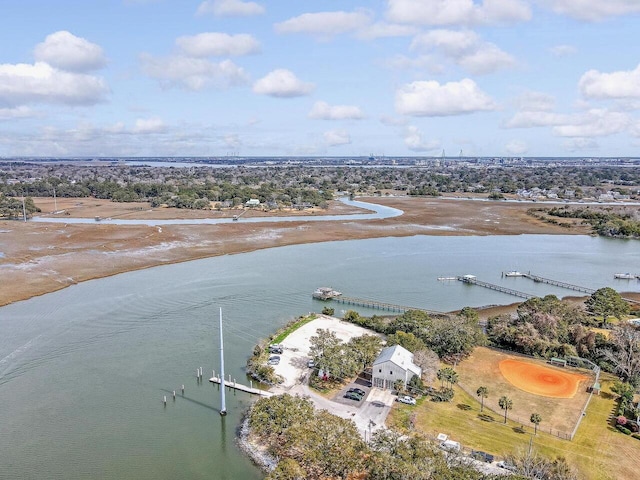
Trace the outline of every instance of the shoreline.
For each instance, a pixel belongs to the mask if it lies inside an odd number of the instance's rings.
[[[174,225],[158,227],[142,226],[48,224],[0,220],[0,270],[5,280],[0,287],[0,306],[51,293],[82,282],[163,265],[167,265],[231,254],[246,253],[274,247],[347,240],[424,235],[443,236],[471,236],[537,234],[564,235],[587,234],[586,229],[568,229],[543,223],[525,214],[527,207],[520,203],[476,202],[431,198],[375,197],[362,200],[403,210],[404,214],[394,218],[344,221],[305,222],[303,215],[298,222],[249,223],[237,222],[214,225]],[[327,214],[346,213],[343,208],[332,205]],[[166,215],[179,216],[180,212],[165,211]],[[108,203],[107,208],[122,207]]]

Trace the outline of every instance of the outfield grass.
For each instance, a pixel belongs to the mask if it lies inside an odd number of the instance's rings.
[[[510,421],[504,426],[502,413],[489,411],[485,406],[484,414],[488,417],[481,417],[479,401],[456,386],[453,402],[439,403],[423,400],[416,407],[397,405],[388,417],[387,424],[395,428],[404,429],[408,426],[410,414],[416,413],[415,429],[432,436],[444,433],[467,448],[485,451],[498,456],[502,456],[527,450],[532,435],[534,450],[546,457],[552,458],[563,457],[587,480],[629,480],[637,478],[638,463],[637,459],[640,452],[640,441],[618,432],[608,420],[617,405],[609,389],[615,378],[609,375],[602,375],[602,396],[593,396],[585,417],[573,441],[564,440],[540,431],[533,436],[533,424],[524,425],[524,433],[520,433],[522,424]],[[482,420],[492,416],[494,421]]]

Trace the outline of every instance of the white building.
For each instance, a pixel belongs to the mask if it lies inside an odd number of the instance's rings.
[[[403,381],[406,385],[414,375],[421,376],[421,368],[413,363],[413,354],[398,344],[383,349],[373,364],[372,373],[372,386],[384,389],[393,389],[394,383],[399,380]]]
[[[249,199],[245,204],[245,206],[250,207],[255,207],[260,205],[260,200],[258,199]]]

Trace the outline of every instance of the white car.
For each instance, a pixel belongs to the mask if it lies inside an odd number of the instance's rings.
[[[398,397],[397,401],[410,405],[414,405],[416,404],[416,400],[412,397],[406,395],[404,396]]]

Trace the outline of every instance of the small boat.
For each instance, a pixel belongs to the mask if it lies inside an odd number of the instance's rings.
[[[524,274],[518,271],[513,270],[511,271],[505,272],[504,275],[506,277],[520,277],[524,276]]]
[[[313,292],[312,297],[321,300],[328,300],[335,297],[342,295],[342,293],[338,291],[334,290],[330,287],[320,287]]]
[[[453,276],[455,277],[437,277],[437,280],[440,281],[448,281],[457,280],[457,277]]]
[[[614,275],[614,279],[634,279],[639,278],[639,275],[628,273],[615,273]]]

